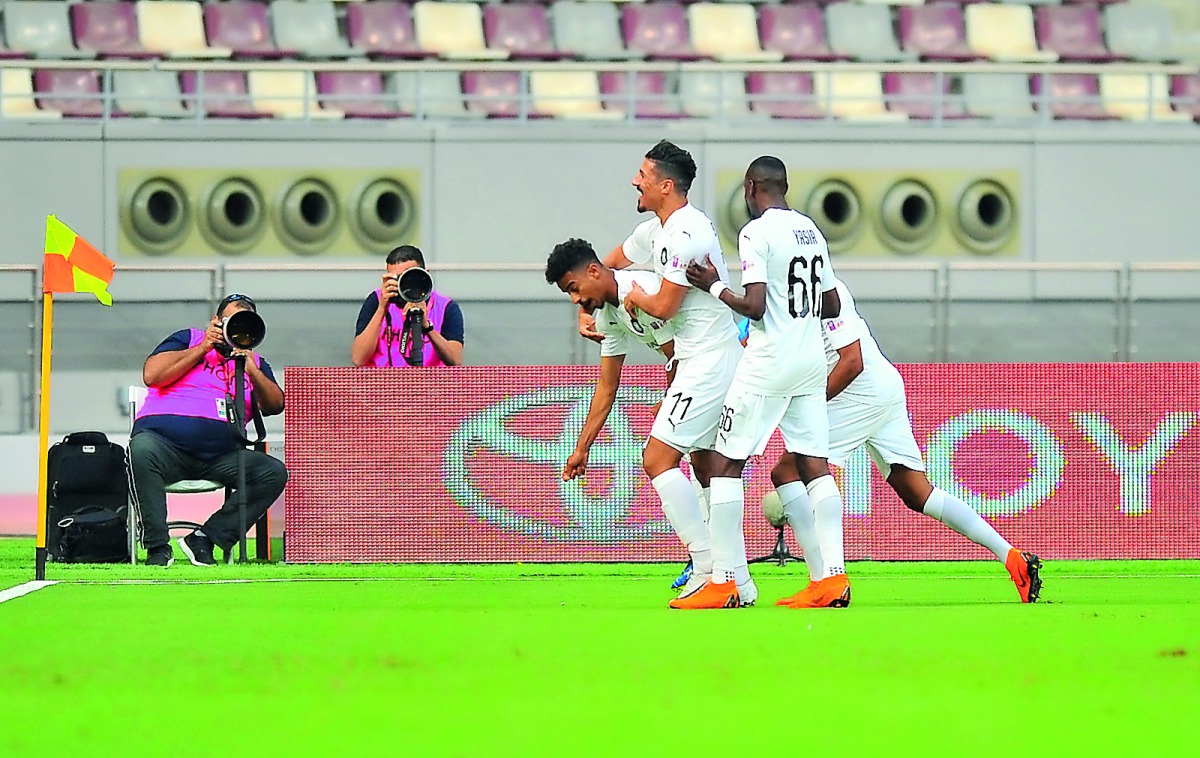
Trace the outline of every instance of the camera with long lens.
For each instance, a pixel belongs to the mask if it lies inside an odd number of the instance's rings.
[[[221,323],[225,344],[218,347],[219,351],[228,357],[235,349],[252,350],[258,347],[265,338],[266,328],[265,322],[255,311],[246,309],[237,311],[225,317]]]
[[[433,287],[432,278],[426,269],[419,267],[414,267],[405,270],[396,277],[398,293],[401,299],[409,303],[423,303],[429,299]],[[400,350],[409,365],[421,365],[423,361],[423,338],[420,312],[410,309],[406,315],[401,337]]]

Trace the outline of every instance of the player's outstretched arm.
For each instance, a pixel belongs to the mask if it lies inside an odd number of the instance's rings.
[[[562,481],[568,481],[586,473],[586,466],[591,447],[603,429],[616,398],[625,355],[602,356],[600,366],[600,376],[594,391],[588,413],[578,439],[574,452],[570,455],[561,475]]]
[[[831,400],[848,387],[862,372],[864,367],[861,349],[861,342],[857,340],[850,344],[837,350],[838,358],[837,362],[827,377],[827,400]]]
[[[636,317],[635,310],[640,310],[654,318],[668,320],[676,315],[689,288],[664,279],[661,283],[659,291],[652,296],[639,286],[635,281],[630,292],[623,301],[623,306],[627,312]]]
[[[618,245],[606,255],[603,262],[606,267],[614,269],[624,269],[634,264],[626,256],[624,252],[623,245]]]
[[[705,259],[702,266],[699,262],[691,262],[686,271],[687,279],[693,286],[708,291],[737,313],[753,320],[761,320],[765,312],[766,304],[766,288],[764,283],[746,283],[744,295],[738,296],[720,279],[717,271],[710,260]]]

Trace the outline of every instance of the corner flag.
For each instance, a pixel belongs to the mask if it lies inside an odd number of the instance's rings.
[[[113,277],[114,263],[89,243],[52,215],[48,215],[46,224],[45,251],[43,273],[43,293],[68,292],[91,292],[103,305],[112,306],[112,297],[106,290]]]

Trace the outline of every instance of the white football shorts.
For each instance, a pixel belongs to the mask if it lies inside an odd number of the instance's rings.
[[[836,398],[828,404],[830,444],[829,462],[840,468],[844,468],[852,452],[862,445],[866,445],[870,456],[885,480],[895,463],[916,471],[925,471],[920,450],[914,438],[905,400],[902,394],[897,400],[887,405],[875,406]]]
[[[712,450],[715,444],[717,429],[725,396],[741,356],[741,346],[734,342],[730,346],[682,359],[678,363],[674,380],[665,393],[660,410],[653,423],[650,436],[684,453],[694,450]]]
[[[787,397],[759,395],[735,380],[724,401],[725,409],[717,439],[717,452],[731,460],[745,460],[752,456],[763,453],[776,428],[780,430],[787,451],[819,458],[827,458],[829,447],[829,431],[824,389],[805,395]]]

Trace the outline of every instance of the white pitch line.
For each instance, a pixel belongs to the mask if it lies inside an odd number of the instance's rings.
[[[0,591],[0,604],[23,596],[57,583],[56,581],[39,581],[35,580],[4,590]]]

